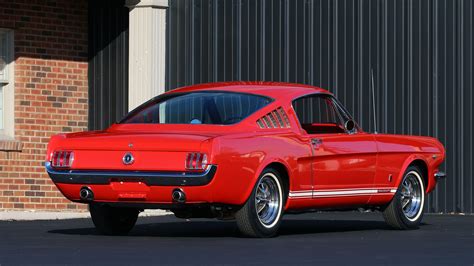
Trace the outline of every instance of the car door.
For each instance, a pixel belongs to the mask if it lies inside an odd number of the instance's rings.
[[[313,198],[335,198],[344,197],[354,204],[362,204],[367,202],[372,194],[376,163],[377,153],[376,143],[373,135],[362,132],[358,127],[348,132],[345,127],[345,122],[352,119],[348,115],[330,95],[324,94],[313,94],[293,101],[293,105],[301,127],[303,137],[310,145],[313,153],[312,160],[313,194]]]

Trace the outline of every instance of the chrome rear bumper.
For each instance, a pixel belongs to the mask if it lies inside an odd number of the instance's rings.
[[[59,170],[52,167],[50,162],[46,162],[45,167],[50,177],[55,183],[76,184],[110,184],[110,182],[138,182],[140,181],[150,186],[198,186],[208,184],[213,178],[218,167],[214,165],[210,165],[202,172],[158,172],[136,171],[105,171],[83,170]]]

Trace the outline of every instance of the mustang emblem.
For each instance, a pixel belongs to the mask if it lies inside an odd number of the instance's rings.
[[[127,152],[123,157],[122,159],[123,163],[123,164],[128,165],[133,164],[134,160],[134,158],[132,154],[133,153]]]

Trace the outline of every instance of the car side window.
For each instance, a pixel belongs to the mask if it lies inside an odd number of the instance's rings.
[[[319,95],[312,95],[297,99],[293,101],[293,107],[296,113],[301,126],[308,134],[330,134],[345,133],[344,122],[336,107],[333,102],[332,97],[328,95],[321,94]]]

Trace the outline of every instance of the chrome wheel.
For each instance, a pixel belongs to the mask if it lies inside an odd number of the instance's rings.
[[[257,186],[255,197],[255,209],[259,220],[262,225],[268,228],[273,226],[277,222],[279,217],[281,213],[282,192],[281,187],[278,181],[276,176],[271,173],[266,173],[260,180]]]
[[[262,172],[255,183],[251,193],[243,206],[236,211],[235,216],[238,229],[243,235],[251,237],[271,237],[276,235],[281,224],[281,218],[283,214],[283,207],[285,203],[285,194],[283,188],[284,188],[280,172],[274,168],[270,167],[266,167]]]
[[[400,200],[402,209],[405,216],[408,220],[413,221],[417,219],[421,213],[423,207],[424,201],[424,191],[423,184],[421,178],[418,173],[414,171],[409,171],[411,172],[407,173],[402,183]]]

